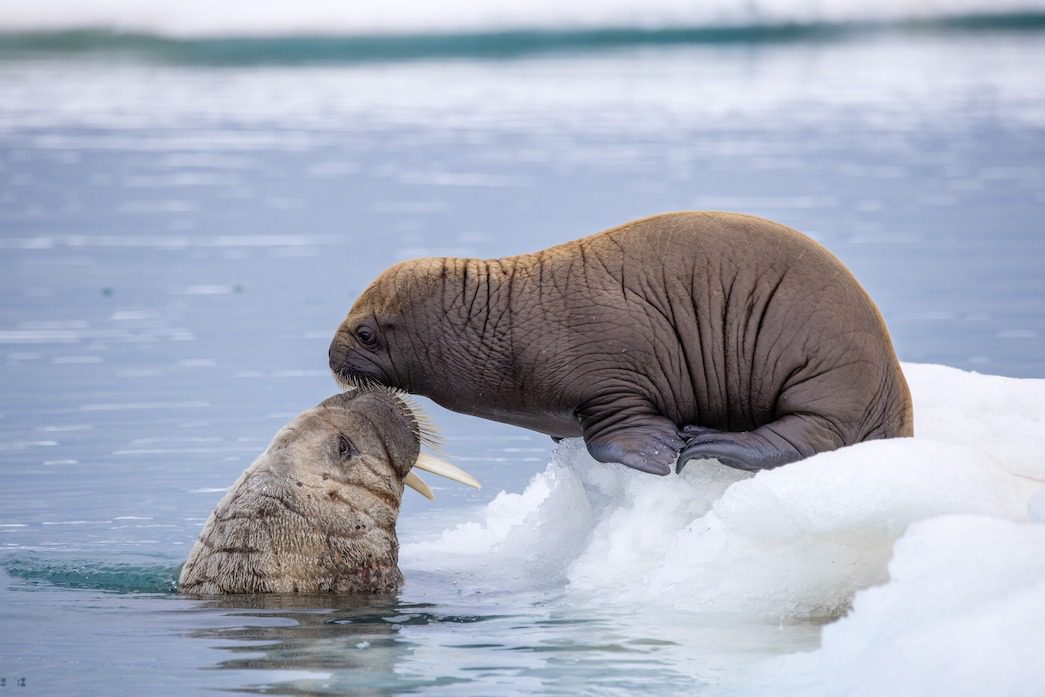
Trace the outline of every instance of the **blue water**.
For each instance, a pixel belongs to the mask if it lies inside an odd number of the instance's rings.
[[[502,57],[423,52],[407,62],[335,56],[336,60],[197,60],[148,48],[71,50],[66,46],[0,47],[0,675],[9,690],[24,678],[27,694],[191,694],[212,691],[419,693],[741,694],[759,691],[745,676],[767,657],[816,647],[817,623],[755,624],[578,602],[553,583],[512,589],[403,563],[408,584],[398,599],[374,605],[327,599],[190,601],[166,590],[210,508],[283,422],[337,390],[325,367],[328,339],[353,299],[371,278],[396,259],[435,254],[498,256],[534,250],[654,212],[690,208],[738,210],[777,219],[820,239],[853,269],[883,310],[901,358],[1020,377],[1045,375],[1045,31],[994,26],[833,33],[830,37],[669,42],[620,41],[610,47],[575,45]],[[414,543],[466,519],[501,490],[518,491],[550,458],[549,439],[429,407],[448,439],[447,455],[483,480],[483,491],[443,485],[433,505],[408,495],[400,521],[400,539]]]

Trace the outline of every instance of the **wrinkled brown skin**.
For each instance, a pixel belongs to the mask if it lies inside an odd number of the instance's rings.
[[[281,429],[265,452],[245,471],[210,515],[178,578],[181,593],[208,595],[243,593],[383,593],[397,590],[404,580],[397,566],[398,544],[395,527],[406,475],[419,457],[419,441],[411,411],[397,397],[384,390],[339,394],[303,413]],[[341,441],[342,435],[350,446],[346,452]]]
[[[679,471],[689,459],[713,458],[746,471],[773,467],[864,440],[913,435],[911,398],[882,318],[865,291],[842,264],[817,242],[780,224],[745,215],[686,211],[646,218],[537,253],[499,259],[428,258],[402,262],[385,271],[356,301],[330,344],[330,367],[342,379],[365,378],[427,396],[449,409],[537,430],[556,438],[582,436],[593,458],[665,475],[678,455]],[[360,329],[373,335],[369,344],[360,340]]]

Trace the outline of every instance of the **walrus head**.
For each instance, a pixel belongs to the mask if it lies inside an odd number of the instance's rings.
[[[379,385],[394,387],[416,394],[424,394],[431,371],[440,369],[440,332],[438,327],[441,304],[433,302],[443,294],[442,281],[448,272],[441,259],[419,259],[397,264],[385,271],[359,296],[338,328],[329,348],[330,367],[338,384],[345,388]],[[418,355],[427,357],[424,365],[409,358]]]
[[[363,307],[362,297],[338,328],[329,348],[329,363],[335,379],[343,389],[378,385],[405,388],[409,383],[409,373],[402,374],[404,365],[397,372],[396,365],[392,360],[393,348],[397,342],[399,321],[388,312],[379,314],[367,307]]]
[[[479,327],[494,325],[483,321],[483,312],[494,311],[494,303],[484,296],[486,302],[477,302],[477,295],[461,290],[478,282],[480,275],[479,260],[433,257],[399,262],[378,276],[355,301],[330,342],[329,359],[334,378],[342,388],[384,386],[431,397],[444,406],[461,411],[460,405],[454,402],[454,393],[466,380],[477,390],[510,369],[496,350],[497,336],[480,335]]]
[[[398,548],[395,526],[405,484],[431,499],[431,491],[413,470],[423,469],[478,487],[474,477],[419,450],[422,443],[433,443],[436,437],[424,414],[406,396],[394,390],[378,388],[338,394],[299,415],[280,430],[264,453],[247,469],[211,514],[180,575],[179,590],[195,594],[289,592],[379,592],[396,590],[404,580],[397,566]]]

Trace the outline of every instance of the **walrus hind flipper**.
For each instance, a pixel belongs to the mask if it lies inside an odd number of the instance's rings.
[[[679,435],[675,424],[662,417],[651,415],[628,419],[626,425],[606,427],[604,423],[594,422],[581,418],[585,444],[592,457],[601,462],[616,462],[637,470],[663,476],[669,474],[678,452],[685,442]]]
[[[755,471],[782,466],[819,452],[835,449],[844,444],[841,440],[820,418],[795,415],[789,415],[749,432],[731,432],[719,431],[703,426],[686,426],[679,433],[687,441],[679,453],[676,470],[679,474],[690,460],[715,459],[726,466],[748,471]]]
[[[676,470],[680,474],[689,460],[714,459],[729,467],[749,471],[756,471],[774,467],[799,459],[800,455],[787,460],[783,454],[761,446],[755,442],[750,433],[717,432],[698,435],[691,438],[679,453]]]

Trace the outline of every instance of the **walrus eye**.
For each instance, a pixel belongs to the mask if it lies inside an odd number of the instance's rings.
[[[340,459],[345,460],[350,458],[358,452],[349,439],[344,436],[339,434],[338,439],[338,455]]]
[[[364,344],[365,346],[372,347],[376,345],[376,335],[368,326],[361,326],[356,329],[355,334],[360,343]]]

